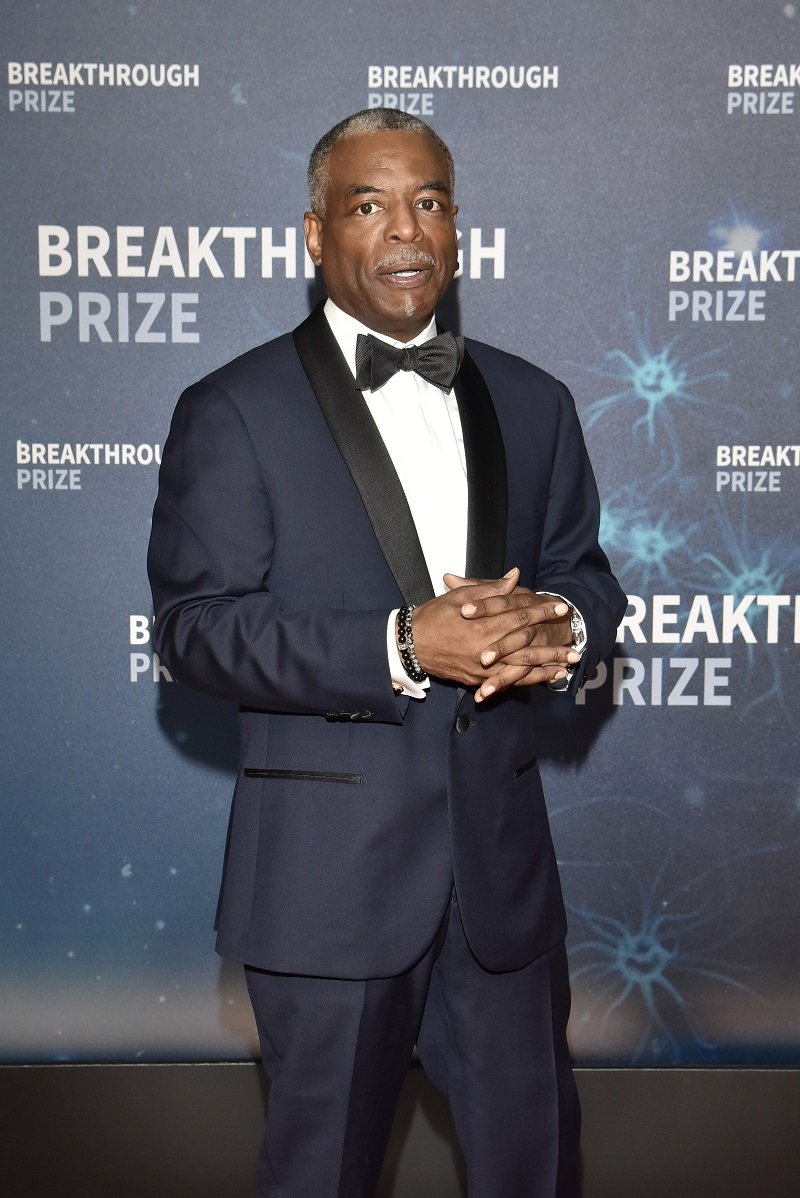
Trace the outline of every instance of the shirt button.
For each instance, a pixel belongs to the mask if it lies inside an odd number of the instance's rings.
[[[455,724],[456,732],[463,733],[470,727],[470,719],[465,715],[459,715],[456,720]]]

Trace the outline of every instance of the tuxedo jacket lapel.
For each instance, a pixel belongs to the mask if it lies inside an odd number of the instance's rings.
[[[466,459],[468,486],[468,525],[465,575],[470,578],[498,578],[503,574],[507,525],[507,473],[505,453],[501,432],[489,391],[481,374],[468,352],[457,376],[454,388],[459,410]],[[467,692],[464,687],[458,686],[455,707],[459,708]]]
[[[389,454],[324,315],[319,305],[293,333],[295,346],[330,430],[360,494],[380,547],[406,603],[420,604],[433,597],[434,592],[414,522],[401,484]]]
[[[401,484],[387,450],[324,315],[321,305],[293,333],[294,344],[325,418],[362,499],[380,547],[407,603],[423,603],[434,594],[417,531]],[[507,482],[505,453],[500,428],[487,386],[472,358],[466,354],[454,385],[465,448],[469,496],[466,571],[468,577],[495,578],[503,574],[507,520]]]
[[[505,452],[500,428],[490,394],[483,378],[471,357],[467,352],[455,382],[455,390],[463,434],[468,480],[468,526],[466,564],[466,576],[476,578],[500,578],[504,568],[507,522],[507,477]]]

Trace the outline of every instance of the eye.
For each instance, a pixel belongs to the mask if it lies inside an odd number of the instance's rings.
[[[425,197],[418,201],[418,207],[427,212],[441,211],[443,207],[441,202],[430,197]]]
[[[372,201],[364,201],[358,205],[356,210],[358,214],[365,216],[371,215],[379,209],[376,203]]]

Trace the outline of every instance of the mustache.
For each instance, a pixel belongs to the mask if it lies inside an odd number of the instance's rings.
[[[377,273],[391,267],[412,263],[417,265],[421,264],[431,267],[436,267],[436,259],[426,251],[415,249],[410,245],[396,250],[377,261],[372,269]]]

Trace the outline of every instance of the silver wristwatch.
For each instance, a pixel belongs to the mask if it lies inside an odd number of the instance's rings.
[[[573,608],[571,616],[572,648],[577,651],[582,652],[586,645],[587,641],[585,626],[584,622],[580,614]]]

